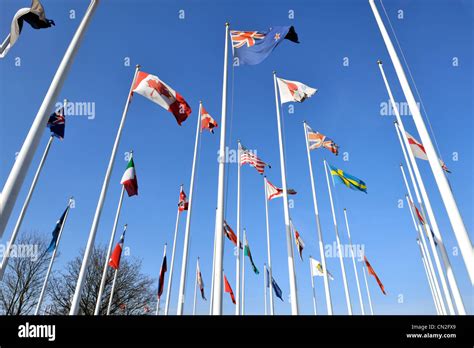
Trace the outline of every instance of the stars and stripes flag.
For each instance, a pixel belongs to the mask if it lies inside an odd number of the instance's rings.
[[[197,281],[200,291],[202,299],[207,301],[206,296],[205,298],[204,287],[204,283],[202,277],[201,271],[200,270],[199,261],[198,259],[197,266]]]
[[[307,138],[309,149],[312,150],[317,149],[322,147],[327,149],[337,156],[339,152],[339,147],[333,140],[318,132],[312,130],[309,125],[306,124],[307,134]]]
[[[428,157],[426,153],[426,151],[422,143],[418,141],[411,135],[407,132],[405,131],[411,150],[415,157],[424,160],[428,161]],[[439,160],[440,164],[443,170],[448,173],[452,173],[451,172],[447,167],[445,163],[440,158]]]
[[[267,179],[266,181],[266,185],[267,199],[271,200],[275,198],[283,197],[283,190],[282,188],[278,188],[275,186]],[[288,188],[287,193],[291,195],[297,194],[297,193],[294,189]]]
[[[298,248],[299,256],[300,254],[300,259],[303,260],[302,253],[305,246],[304,242],[299,233],[294,226],[294,225],[291,219],[290,220],[290,226],[293,231],[294,231],[295,241],[296,247]]]
[[[133,157],[131,156],[127,165],[126,171],[124,173],[121,179],[121,184],[124,185],[125,189],[126,190],[129,197],[131,196],[138,195],[138,186],[137,179]]]
[[[286,80],[281,78],[277,78],[280,96],[280,100],[281,104],[289,102],[302,102],[306,99],[314,95],[317,91],[317,89],[312,88],[300,82],[296,81]]]
[[[256,152],[249,150],[243,146],[241,144],[240,155],[240,165],[248,164],[254,167],[260,174],[264,173],[265,166],[271,167],[270,165],[260,159],[256,154]]]
[[[65,131],[65,124],[64,107],[59,110],[51,114],[48,120],[47,125],[51,132],[51,135],[58,138],[62,140],[64,139]]]
[[[121,236],[119,241],[115,247],[113,251],[109,260],[109,266],[116,270],[119,268],[122,253],[124,242],[125,234],[126,230],[124,230]]]
[[[373,276],[376,280],[383,294],[386,295],[386,293],[383,285],[379,278],[365,256],[364,257],[364,261],[365,263],[369,274]]]
[[[187,200],[187,197],[182,187],[181,186],[179,198],[178,209],[181,213],[182,212],[189,209],[188,208],[189,204]]]
[[[236,302],[234,294],[232,289],[225,275],[224,276],[224,284],[225,286],[224,291],[230,294],[231,299],[234,305]]]
[[[214,128],[218,128],[218,124],[205,109],[202,105],[201,112],[201,133],[203,129],[208,129],[213,135],[214,131]]]
[[[223,231],[227,238],[236,246],[237,246],[237,237],[235,233],[225,220],[224,219],[223,226]],[[242,249],[242,244],[240,241],[240,249]]]

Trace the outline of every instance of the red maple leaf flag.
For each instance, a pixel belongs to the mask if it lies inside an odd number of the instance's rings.
[[[224,279],[225,287],[224,291],[229,293],[232,301],[235,305],[236,303],[233,291],[225,275],[224,274]]]
[[[203,129],[207,129],[212,133],[214,133],[214,128],[218,128],[218,124],[205,109],[203,105],[202,107],[201,112],[201,133]]]
[[[376,280],[383,294],[386,295],[386,293],[383,285],[381,281],[380,280],[372,267],[365,256],[364,255],[364,260],[367,267],[368,273],[373,276]]]
[[[191,113],[191,108],[182,96],[168,85],[162,81],[156,76],[140,71],[139,71],[134,84],[132,92],[135,92],[149,99],[172,113],[175,117],[179,125],[181,125]]]

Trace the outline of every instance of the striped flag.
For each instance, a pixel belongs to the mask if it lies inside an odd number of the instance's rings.
[[[224,279],[225,287],[224,291],[230,294],[231,299],[234,305],[236,302],[234,294],[232,289],[225,275],[224,274]]]
[[[290,226],[293,231],[294,231],[295,239],[295,243],[299,253],[301,260],[303,260],[302,253],[305,246],[304,242],[301,237],[299,233],[294,226],[292,221],[290,218]]]
[[[318,132],[313,131],[310,127],[310,126],[306,124],[307,134],[309,149],[312,150],[323,147],[327,149],[333,153],[337,156],[339,152],[339,147],[333,140]]]
[[[120,184],[124,185],[125,189],[127,192],[129,197],[131,196],[138,195],[138,186],[136,173],[134,164],[133,157],[130,157],[126,170],[123,175]]]
[[[125,233],[125,229],[121,236],[119,241],[113,251],[109,260],[109,266],[116,270],[119,268],[124,242]]]
[[[255,274],[259,274],[259,271],[256,266],[253,260],[249,245],[246,235],[245,230],[244,232],[244,256],[248,256],[253,270]]]
[[[428,158],[424,147],[421,142],[417,141],[414,137],[407,132],[405,131],[411,150],[415,157],[424,160],[428,161]],[[452,173],[451,172],[447,167],[445,163],[440,158],[439,160],[440,164],[443,170],[448,173]]]
[[[364,260],[368,270],[368,273],[373,276],[376,280],[383,294],[386,295],[386,293],[383,285],[381,281],[380,280],[372,267],[365,256],[364,255]]]
[[[283,190],[282,188],[278,188],[268,181],[268,178],[266,181],[267,199],[270,200],[271,200],[275,198],[283,197]],[[297,193],[294,189],[288,188],[287,191],[287,193],[293,195]]]
[[[240,165],[248,164],[252,166],[261,174],[263,174],[265,166],[267,166],[271,169],[271,166],[260,159],[256,154],[256,153],[247,149],[243,146],[241,144],[240,155]]]
[[[160,271],[158,289],[158,293],[157,295],[159,300],[163,292],[164,288],[165,276],[166,271],[167,273],[167,264],[166,251],[163,258],[163,260],[162,265]]]

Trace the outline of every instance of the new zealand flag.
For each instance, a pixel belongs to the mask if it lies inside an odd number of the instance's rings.
[[[50,130],[53,136],[54,136],[62,140],[64,138],[65,130],[65,123],[64,108],[61,108],[61,109],[55,112],[50,116],[48,121],[47,126]]]

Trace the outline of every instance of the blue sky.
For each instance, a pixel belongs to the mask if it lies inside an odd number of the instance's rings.
[[[288,185],[298,190],[290,214],[306,244],[303,262],[295,258],[301,314],[312,314],[312,306],[308,256],[319,257],[302,121],[306,119],[312,128],[332,138],[340,147],[341,155],[336,157],[326,150],[311,152],[325,244],[336,241],[322,162],[323,158],[367,182],[368,195],[336,186],[334,192],[341,242],[347,243],[342,210],[348,208],[353,243],[363,245],[368,258],[384,284],[389,295],[383,296],[373,278],[368,279],[376,314],[435,314],[407,205],[398,209],[398,200],[404,200],[405,190],[399,168],[403,158],[392,122],[394,117],[381,115],[381,104],[389,100],[375,60],[381,58],[397,102],[404,97],[367,1],[178,1],[101,1],[58,99],[95,103],[95,118],[68,116],[65,140],[54,142],[22,227],[22,231],[38,231],[49,236],[70,195],[76,197],[76,206],[69,216],[54,269],[59,270],[85,246],[113,142],[136,64],[142,64],[142,70],[158,76],[182,94],[194,110],[189,119],[179,128],[172,114],[137,94],[131,103],[95,243],[107,244],[120,191],[120,179],[126,165],[125,152],[133,148],[139,183],[139,197],[125,198],[120,224],[128,223],[126,242],[131,255],[142,259],[145,273],[158,277],[164,243],[172,244],[179,186],[182,182],[189,189],[198,101],[202,99],[208,112],[220,123],[224,29],[227,20],[235,30],[264,30],[273,25],[294,25],[302,43],[283,42],[266,61],[256,66],[244,66],[229,70],[228,146],[235,149],[237,139],[273,166],[267,170],[268,179],[279,187],[281,183],[272,71],[284,78],[303,82],[320,91],[289,114],[287,104],[283,110]],[[471,1],[384,1],[421,94],[442,156],[453,173],[448,176],[468,231],[473,229],[472,142],[473,11]],[[0,144],[1,156],[0,183],[4,183],[55,72],[87,6],[85,1],[43,0],[47,17],[55,20],[56,28],[34,31],[26,25],[19,40],[0,65]],[[219,128],[215,135],[203,133],[197,174],[186,295],[185,314],[192,311],[195,259],[200,255],[207,296],[210,292],[217,184]],[[263,314],[263,264],[266,260],[265,216],[262,178],[252,167],[242,167],[242,225],[246,230],[254,259],[261,271],[258,277],[246,268],[246,313]],[[468,312],[474,313],[472,289],[461,256],[452,254],[456,241],[427,161],[419,164]],[[290,314],[288,273],[282,202],[269,201],[273,273],[284,294],[285,302],[275,301],[276,314]],[[334,313],[347,314],[339,259],[328,257],[328,268],[336,278],[331,284]],[[1,243],[8,239],[48,137],[45,131]],[[236,213],[236,163],[227,166],[226,219],[235,229]],[[30,2],[6,0],[0,4],[0,32],[3,40],[14,12]],[[179,232],[171,308],[172,313],[176,309],[185,221],[183,214]],[[235,260],[231,243],[225,239],[224,270],[235,291]],[[355,313],[360,313],[351,259],[344,259]],[[325,313],[324,291],[321,278],[315,278],[319,312]],[[404,116],[406,129],[419,138],[410,116]],[[232,315],[234,307],[225,293],[224,312]],[[208,302],[198,301],[198,313],[208,313]],[[70,19],[70,10],[76,10],[76,19]],[[403,10],[403,19],[397,19],[398,10]],[[453,66],[453,57],[458,57],[459,66]]]

